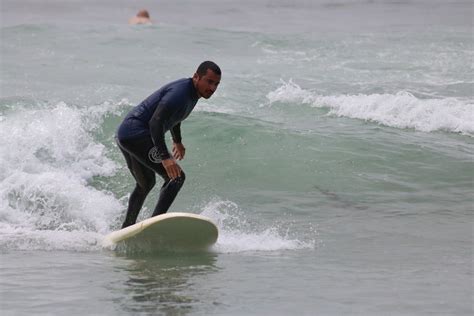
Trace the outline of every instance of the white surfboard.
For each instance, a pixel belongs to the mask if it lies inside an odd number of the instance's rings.
[[[161,251],[202,250],[208,248],[217,241],[218,234],[218,230],[216,226],[209,218],[199,215],[189,213],[175,212],[155,216],[120,230],[112,232],[105,237],[103,243],[105,247],[110,247],[116,245],[116,249],[137,252],[157,252]]]

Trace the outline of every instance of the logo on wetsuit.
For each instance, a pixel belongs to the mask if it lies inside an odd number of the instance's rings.
[[[152,147],[149,151],[148,156],[149,160],[154,163],[161,163],[162,160],[159,155],[158,148],[156,147]]]

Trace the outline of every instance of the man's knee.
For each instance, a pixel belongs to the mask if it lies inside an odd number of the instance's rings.
[[[181,187],[183,185],[186,178],[184,171],[181,170],[180,176],[179,176],[176,178],[172,180],[175,183]]]

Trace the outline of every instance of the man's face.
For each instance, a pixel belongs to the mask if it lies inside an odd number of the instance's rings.
[[[196,73],[194,74],[193,79],[199,97],[202,97],[206,99],[210,98],[216,90],[220,82],[221,76],[216,74],[212,70],[208,69],[204,76],[200,76]]]

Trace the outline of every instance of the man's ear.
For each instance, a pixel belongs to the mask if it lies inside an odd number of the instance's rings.
[[[194,72],[193,79],[193,80],[198,81],[199,80],[199,76],[197,72],[195,74]]]

